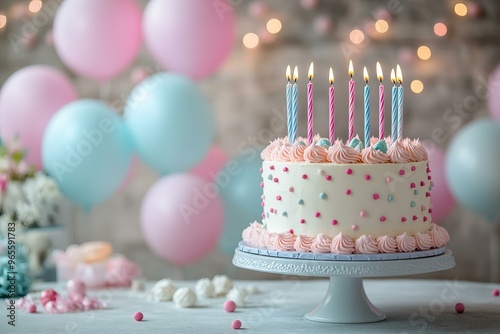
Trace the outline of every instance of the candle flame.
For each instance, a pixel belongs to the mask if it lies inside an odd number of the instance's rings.
[[[403,82],[403,78],[401,69],[398,63],[396,70],[396,74],[397,80],[401,85]]]
[[[366,65],[363,70],[363,74],[364,78],[366,84],[368,84],[369,78],[368,72],[366,68]]]
[[[308,76],[309,80],[312,80],[314,73],[314,69],[313,62],[311,62],[308,73]]]
[[[391,69],[391,80],[393,84],[396,84],[396,77],[394,69]]]
[[[289,83],[291,79],[291,72],[290,65],[288,65],[286,69],[286,78]]]
[[[293,78],[294,82],[297,82],[298,78],[298,70],[297,66],[295,66],[293,74]]]
[[[383,74],[381,66],[379,62],[377,62],[376,65],[377,78],[378,78],[381,83],[383,79]]]
[[[349,67],[348,72],[350,77],[352,78],[354,74],[352,59],[351,61],[350,59],[349,63]]]
[[[329,79],[330,85],[333,85],[334,81],[334,76],[332,67],[330,67],[329,70]]]

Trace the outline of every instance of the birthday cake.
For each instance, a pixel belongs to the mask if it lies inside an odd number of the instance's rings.
[[[314,142],[307,146],[300,138],[291,146],[287,138],[274,140],[262,153],[262,196],[263,216],[262,223],[255,222],[243,231],[243,241],[252,246],[282,251],[349,254],[356,253],[362,254],[408,252],[443,247],[450,240],[446,229],[432,223],[430,194],[433,184],[429,169],[426,149],[419,140],[404,139],[391,143],[390,137],[380,141],[373,138],[371,147],[363,148],[358,138],[354,138],[348,145],[337,139],[333,144],[316,136]]]

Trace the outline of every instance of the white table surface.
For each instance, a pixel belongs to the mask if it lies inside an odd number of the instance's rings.
[[[15,328],[7,325],[6,309],[2,307],[0,322],[0,333],[176,333],[235,333],[230,324],[235,319],[241,320],[243,333],[445,333],[500,333],[500,297],[491,296],[492,289],[500,288],[500,284],[473,283],[460,281],[413,280],[365,280],[366,293],[372,302],[387,314],[387,320],[376,323],[355,325],[318,323],[305,320],[303,316],[321,301],[329,284],[326,279],[307,281],[297,277],[283,276],[281,280],[271,281],[235,281],[235,286],[244,287],[250,284],[259,286],[262,293],[248,297],[248,307],[237,309],[236,313],[227,313],[221,308],[225,298],[199,300],[198,307],[190,309],[179,309],[171,302],[158,303],[148,300],[144,294],[139,294],[127,289],[120,289],[92,291],[88,294],[109,299],[111,307],[105,310],[64,314],[29,313],[17,309]],[[44,283],[35,285],[35,289],[50,287],[64,293],[63,285]],[[464,302],[466,310],[463,314],[456,314],[454,308],[455,302]],[[143,312],[145,321],[137,322],[132,318],[135,311]],[[193,287],[196,282],[175,282],[178,287]],[[151,288],[153,282],[146,285]]]

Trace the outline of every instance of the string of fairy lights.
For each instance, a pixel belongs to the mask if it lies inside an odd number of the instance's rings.
[[[350,42],[356,45],[362,44],[368,36],[373,37],[382,36],[390,31],[391,14],[386,10],[382,10],[373,21],[367,23],[364,29],[356,28],[351,31],[348,36]],[[265,28],[259,32],[249,32],[244,35],[242,41],[243,45],[248,49],[256,49],[262,44],[268,44],[274,42],[276,38],[269,39],[269,35],[277,36],[284,26],[278,18],[273,17],[266,21]],[[476,17],[480,14],[481,8],[477,3],[473,2],[462,3],[458,2],[453,5],[453,12],[459,17],[463,17],[467,16]],[[270,12],[266,4],[262,1],[257,0],[250,3],[248,7],[248,14],[252,17],[259,19],[270,15]],[[313,22],[313,26],[317,33],[324,34],[328,33],[332,25],[329,18],[321,15]],[[414,51],[417,57],[422,61],[426,61],[430,59],[432,55],[431,48],[426,45],[420,45]],[[436,22],[433,27],[433,33],[438,37],[445,37],[448,33],[448,26],[443,22]],[[410,82],[410,90],[417,95],[424,91],[424,83],[420,80],[416,79]],[[319,0],[300,0],[302,7],[310,10],[319,4]]]

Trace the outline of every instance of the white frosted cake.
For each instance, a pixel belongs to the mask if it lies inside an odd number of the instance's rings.
[[[262,196],[263,216],[262,223],[255,222],[243,231],[243,241],[251,246],[282,251],[349,254],[356,253],[362,254],[408,252],[442,247],[450,240],[446,229],[432,223],[430,196],[432,184],[425,147],[417,140],[404,139],[391,143],[389,138],[380,141],[372,137],[370,148],[364,148],[356,137],[348,145],[339,140],[331,145],[329,141],[316,136],[314,142],[306,147],[302,138],[290,145],[287,138],[274,140],[262,153]]]

